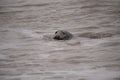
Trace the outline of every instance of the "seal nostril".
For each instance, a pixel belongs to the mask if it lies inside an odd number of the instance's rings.
[[[56,37],[53,38],[56,39]]]

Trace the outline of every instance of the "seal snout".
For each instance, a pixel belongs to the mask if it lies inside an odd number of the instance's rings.
[[[60,40],[61,39],[60,36],[56,35],[55,37],[54,35],[54,39],[59,39]]]

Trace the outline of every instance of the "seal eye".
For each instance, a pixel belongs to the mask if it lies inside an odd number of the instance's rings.
[[[57,34],[57,31],[54,33]]]

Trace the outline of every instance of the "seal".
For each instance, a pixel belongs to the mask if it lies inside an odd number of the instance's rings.
[[[56,31],[54,36],[53,39],[58,40],[68,40],[72,38],[73,36],[70,32],[62,30],[57,30],[59,31]]]

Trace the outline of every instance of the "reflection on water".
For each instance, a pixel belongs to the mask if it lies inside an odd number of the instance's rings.
[[[119,10],[120,4],[120,0],[34,0],[1,0],[0,3],[0,80],[120,80],[120,40],[120,8]],[[71,32],[75,36],[71,40],[59,41],[52,39],[53,35],[56,30],[66,30]]]

